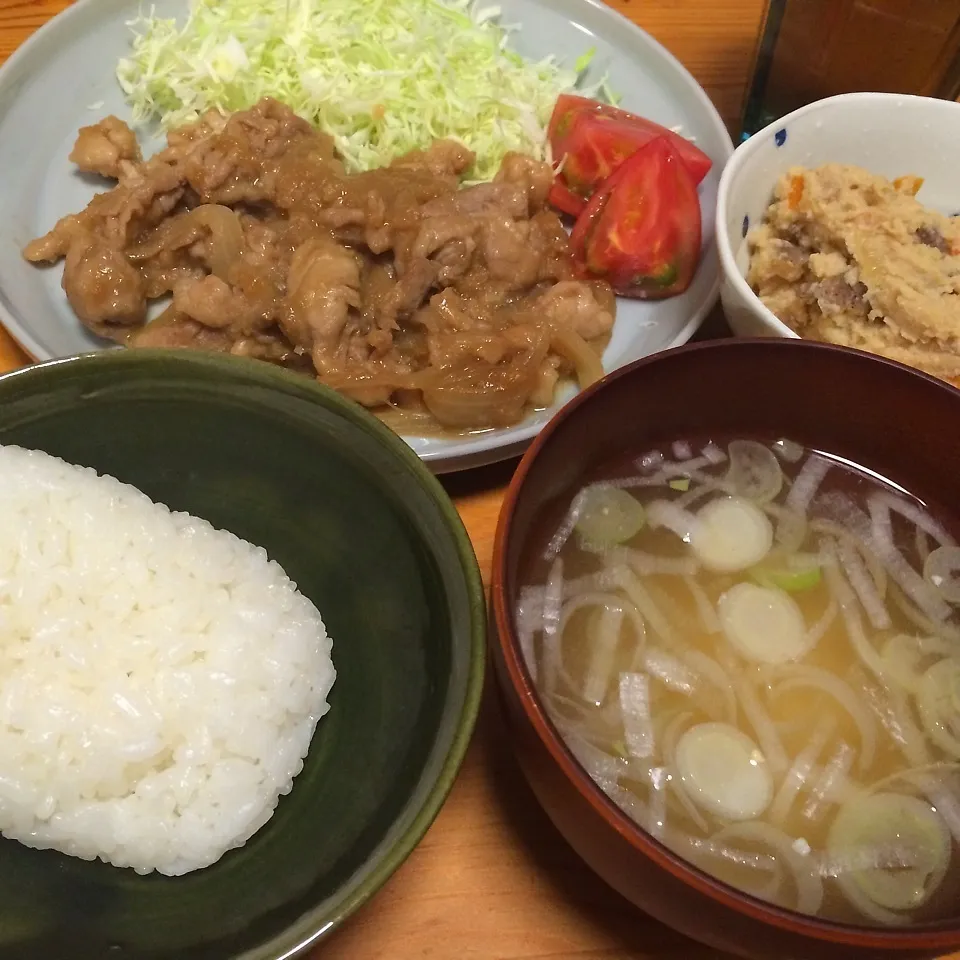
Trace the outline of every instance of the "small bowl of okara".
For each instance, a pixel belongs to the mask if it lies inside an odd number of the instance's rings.
[[[114,352],[47,363],[0,377],[0,831],[0,957],[287,960],[328,935],[380,887],[422,837],[450,789],[474,723],[484,673],[484,598],[474,554],[450,500],[412,451],[363,409],[312,382],[256,362],[181,352]]]
[[[881,93],[851,93],[815,102],[786,116],[741,143],[723,172],[718,192],[717,237],[722,271],[721,296],[725,314],[736,335],[813,339],[868,350],[952,381],[960,377],[960,355],[956,347],[957,300],[960,291],[960,186],[953,157],[960,132],[960,104],[936,99]]]

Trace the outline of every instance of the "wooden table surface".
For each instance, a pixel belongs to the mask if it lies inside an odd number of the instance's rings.
[[[473,743],[448,802],[419,847],[371,903],[315,953],[316,960],[623,960],[665,958],[704,960],[721,955],[685,940],[634,910],[588,871],[551,826],[535,802],[512,759],[492,702],[487,698]],[[693,72],[732,127],[736,122],[765,0],[613,0],[612,5],[653,34]],[[503,490],[516,464],[512,462],[447,478],[444,483],[455,500],[476,549],[485,582],[489,580],[493,538]],[[69,0],[0,0],[0,63],[34,30],[70,4]],[[0,370],[12,369],[29,362],[0,327]],[[707,335],[722,328],[722,319],[715,313],[704,330]]]

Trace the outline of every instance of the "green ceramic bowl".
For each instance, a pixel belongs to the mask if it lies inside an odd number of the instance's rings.
[[[455,510],[440,486],[406,445],[361,408],[309,380],[254,361],[170,351],[118,351],[43,364],[0,377],[0,443],[24,445],[111,474],[175,509],[188,511],[267,549],[319,608],[332,638],[337,675],[329,713],[319,724],[302,772],[268,824],[249,843],[209,868],[178,878],[149,876],[0,840],[0,959],[5,960],[160,960],[287,960],[318,942],[380,887],[420,840],[450,789],[475,722],[484,671],[485,611],[476,558]]]

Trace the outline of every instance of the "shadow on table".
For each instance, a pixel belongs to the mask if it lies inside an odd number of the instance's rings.
[[[496,799],[513,834],[513,842],[526,850],[541,869],[542,883],[554,886],[570,909],[597,926],[601,926],[616,940],[623,953],[616,953],[617,960],[668,958],[672,960],[733,960],[732,956],[702,945],[679,934],[637,909],[590,870],[563,838],[546,816],[526,782],[508,745],[508,734],[502,718],[498,695],[492,680],[487,686],[475,747],[483,754],[482,762],[490,771]]]
[[[492,490],[504,488],[508,485],[520,461],[517,457],[501,462],[453,473],[443,474],[439,478],[448,495],[455,501]]]

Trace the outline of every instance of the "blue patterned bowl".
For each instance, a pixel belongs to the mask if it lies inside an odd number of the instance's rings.
[[[905,175],[919,175],[925,182],[917,198],[928,206],[950,215],[960,211],[960,182],[956,170],[957,145],[960,141],[960,103],[905,95],[878,93],[852,93],[817,101],[790,114],[755,134],[738,147],[723,174],[719,185],[716,227],[721,266],[721,298],[727,319],[736,335],[796,338],[796,334],[785,325],[755,295],[745,280],[749,259],[746,238],[749,228],[762,221],[778,178],[793,166],[816,167],[829,162],[856,165],[891,179]]]

